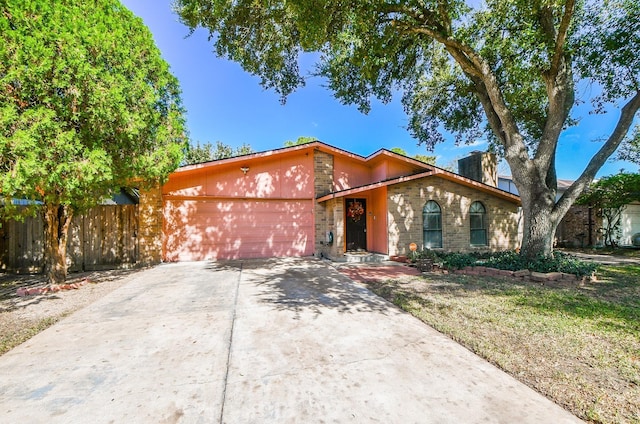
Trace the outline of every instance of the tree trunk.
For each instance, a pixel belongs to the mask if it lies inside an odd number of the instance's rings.
[[[559,218],[554,211],[556,190],[555,187],[549,189],[544,182],[530,178],[520,190],[523,210],[523,234],[521,255],[529,259],[533,259],[539,256],[551,256],[553,249],[553,245],[557,226],[559,222]]]
[[[72,216],[72,212],[69,206],[45,203],[43,207],[44,235],[44,257],[45,263],[44,272],[48,280],[49,284],[60,284],[65,282],[67,274],[66,253],[68,232]]]

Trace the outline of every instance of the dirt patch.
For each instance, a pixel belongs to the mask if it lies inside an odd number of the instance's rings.
[[[121,286],[127,281],[127,277],[141,270],[109,270],[71,274],[68,283],[76,283],[85,282],[80,288],[39,295],[19,297],[15,292],[22,287],[41,287],[45,285],[45,281],[42,275],[22,275],[0,274],[0,355],[6,352],[66,316],[92,303]]]

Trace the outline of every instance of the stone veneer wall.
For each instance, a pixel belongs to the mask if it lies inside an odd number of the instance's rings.
[[[500,250],[515,249],[521,244],[518,235],[519,220],[521,215],[517,205],[483,192],[436,177],[424,179],[393,185],[388,188],[388,215],[389,255],[407,255],[409,251],[409,244],[413,242],[422,248],[423,242],[423,225],[422,210],[427,200],[434,200],[440,205],[442,213],[443,251]],[[485,207],[487,215],[487,230],[488,246],[483,247],[470,246],[469,206],[475,201],[481,201]]]
[[[335,250],[336,229],[333,213],[335,199],[320,204],[316,202],[314,206],[315,236],[315,244],[314,249],[316,257],[332,257]],[[333,186],[334,157],[330,154],[318,150],[314,150],[314,190],[315,198],[321,197],[332,192]],[[326,236],[327,231],[332,231],[334,234],[334,243],[331,245],[327,245]]]
[[[163,205],[161,187],[158,185],[150,189],[140,190],[139,211],[138,240],[139,251],[138,256],[138,264],[145,266],[157,264],[162,261],[162,236],[163,214]]]

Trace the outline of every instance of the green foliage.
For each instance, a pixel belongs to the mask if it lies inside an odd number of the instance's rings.
[[[525,0],[489,0],[483,8],[473,8],[465,1],[408,1],[404,2],[366,1],[346,3],[335,0],[315,1],[304,0],[257,3],[250,0],[226,3],[209,0],[178,0],[175,7],[183,22],[193,28],[203,26],[210,30],[218,54],[238,62],[248,71],[261,77],[263,85],[285,96],[305,83],[297,63],[304,52],[321,51],[316,73],[328,79],[329,87],[343,103],[355,104],[365,112],[369,110],[371,97],[387,102],[397,88],[404,93],[403,101],[410,116],[410,130],[420,141],[430,145],[442,140],[441,129],[457,133],[460,140],[473,141],[483,131],[492,138],[499,137],[487,125],[482,103],[482,76],[475,73],[480,60],[501,86],[501,96],[522,129],[522,134],[531,144],[540,139],[546,122],[548,97],[545,75],[556,65],[557,49],[571,67],[573,54],[577,65],[575,74],[604,86],[603,95],[610,101],[636,92],[638,88],[628,75],[638,75],[640,62],[635,52],[640,44],[637,28],[632,28],[638,20],[638,4],[631,0],[587,1],[572,7],[564,0],[533,2]],[[565,39],[556,40],[566,15],[570,27]],[[567,89],[572,90],[573,79],[569,78]]]
[[[394,147],[390,149],[390,151],[404,156],[408,156],[408,153],[403,149],[399,147]]]
[[[186,165],[202,163],[222,159],[249,154],[253,153],[253,150],[250,145],[244,144],[234,150],[232,147],[221,142],[217,141],[215,146],[208,142],[201,145],[199,141],[195,146],[191,145],[186,150],[182,165]]]
[[[640,124],[637,124],[631,134],[625,140],[618,152],[617,157],[618,160],[623,160],[632,162],[636,164],[640,165]]]
[[[284,142],[284,146],[287,147],[291,147],[293,146],[305,144],[313,142],[318,140],[314,137],[308,136],[299,136],[296,141],[288,140]]]
[[[640,201],[640,174],[634,173],[622,173],[606,177],[592,184],[589,188],[577,201],[578,204],[594,206],[601,209],[603,217],[607,220],[603,229],[605,242],[607,246],[615,247],[619,238],[622,214],[627,204],[636,201]]]
[[[142,22],[116,0],[98,0],[90,2],[63,0],[55,2],[7,0],[0,4],[0,194],[5,201],[5,211],[10,213],[11,197],[69,206],[75,210],[91,207],[123,186],[143,186],[148,182],[162,180],[180,163],[185,142],[183,111],[178,83],[153,42],[152,35]]]
[[[465,267],[475,265],[478,259],[477,255],[472,254],[468,253],[454,252],[449,253],[444,253],[440,255],[443,264],[445,268],[454,269],[461,269]]]
[[[575,257],[561,252],[555,251],[551,257],[540,255],[532,259],[529,259],[520,255],[514,251],[505,251],[501,252],[482,252],[462,253],[458,252],[448,253],[439,253],[438,255],[444,266],[450,269],[461,269],[467,266],[476,266],[480,265],[498,269],[514,271],[526,269],[532,271],[544,273],[553,272],[562,272],[579,276],[590,276],[598,267],[596,263],[582,261]]]
[[[640,174],[636,173],[620,173],[618,174],[604,177],[592,184],[586,192],[578,199],[577,204],[588,205],[604,208],[617,208],[635,201],[640,201]]]
[[[417,160],[428,164],[435,165],[436,160],[436,156],[430,156],[418,154],[417,154],[412,157]],[[407,152],[403,149],[399,147],[394,147],[389,150],[391,151],[398,154],[405,156],[410,157]]]
[[[416,154],[414,157],[414,159],[418,160],[425,163],[432,165],[436,165],[436,156],[435,156]]]

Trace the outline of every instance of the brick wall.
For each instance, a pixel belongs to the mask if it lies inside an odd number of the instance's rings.
[[[589,216],[589,206],[573,205],[557,227],[555,244],[559,247],[584,247],[589,245],[589,218],[591,218],[591,245],[597,245],[602,243],[600,230],[603,224],[601,215],[593,208]]]
[[[335,235],[336,235],[334,213],[336,199],[321,204],[315,203],[314,206],[315,228],[315,255],[318,257],[333,257],[336,248]],[[314,187],[315,199],[330,193],[333,186],[334,159],[333,155],[316,150],[314,152]],[[327,231],[332,231],[334,235],[334,242],[330,245],[327,243],[326,236]]]
[[[161,189],[159,185],[150,189],[144,190],[140,190],[138,239],[139,247],[139,253],[138,260],[141,265],[151,265],[160,263],[162,259],[162,243],[163,205]]]
[[[389,255],[405,255],[409,253],[409,244],[414,242],[421,247],[423,243],[423,227],[422,210],[427,200],[434,200],[440,205],[442,213],[443,251],[466,251],[482,249],[497,250],[516,249],[520,244],[518,230],[520,213],[517,205],[482,192],[436,177],[430,178],[393,185],[388,188],[388,215]],[[469,206],[475,201],[482,202],[486,210],[488,247],[471,247],[470,241]]]
[[[314,186],[316,198],[321,197],[331,192],[333,185],[334,163],[334,159],[333,155],[318,150],[314,150]]]
[[[329,200],[320,205],[317,205],[316,226],[316,256],[321,257],[336,258],[341,257],[344,253],[345,234],[344,233],[344,198],[338,198]],[[333,244],[328,244],[326,238],[326,231],[331,231],[333,235]]]
[[[497,172],[497,158],[495,154],[487,152],[473,152],[472,154],[458,161],[458,167],[460,175],[485,184],[497,187],[498,183]]]

